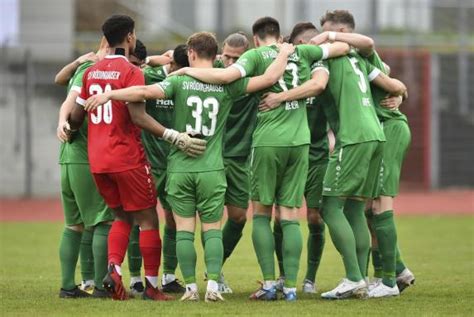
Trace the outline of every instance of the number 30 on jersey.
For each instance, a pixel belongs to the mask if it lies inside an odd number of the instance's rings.
[[[92,113],[91,116],[91,122],[95,124],[99,124],[103,121],[104,123],[109,124],[112,122],[112,101],[110,100],[103,105],[97,107],[96,114]],[[89,95],[101,94],[112,90],[110,84],[105,85],[105,90],[103,90],[101,86],[97,84],[92,84],[89,88]]]

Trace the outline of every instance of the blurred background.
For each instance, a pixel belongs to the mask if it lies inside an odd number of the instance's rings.
[[[109,15],[119,13],[131,15],[137,23],[137,35],[146,45],[150,54],[160,53],[181,43],[193,32],[203,30],[215,32],[220,41],[228,34],[241,29],[250,35],[251,24],[258,18],[269,14],[280,21],[283,35],[288,35],[294,24],[303,21],[310,21],[319,27],[319,20],[326,10],[347,9],[353,13],[356,21],[356,31],[374,37],[379,52],[392,70],[392,75],[404,81],[408,86],[410,97],[402,106],[402,111],[407,114],[412,132],[412,145],[404,166],[402,180],[402,191],[474,187],[474,1],[462,0],[207,0],[0,0],[0,197],[59,197],[58,141],[56,137],[57,115],[60,106],[66,95],[65,88],[54,85],[54,76],[61,67],[83,53],[96,50],[100,37],[100,26]]]

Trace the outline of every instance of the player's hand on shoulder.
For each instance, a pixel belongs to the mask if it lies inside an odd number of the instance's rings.
[[[280,52],[284,53],[288,56],[294,53],[295,49],[295,47],[293,44],[289,43],[278,43],[277,46],[278,47]]]
[[[315,45],[320,45],[328,41],[328,32],[323,32],[315,36],[311,39],[309,43]]]
[[[90,52],[88,53],[83,55],[77,58],[77,60],[78,64],[82,64],[89,61],[94,63],[98,61],[98,56],[94,53],[96,52]]]
[[[403,99],[403,97],[401,96],[388,96],[383,99],[382,100],[380,103],[381,106],[390,110],[397,110],[401,104]]]
[[[84,106],[84,110],[88,112],[95,110],[98,106],[102,105],[108,102],[109,100],[106,94],[104,93],[105,94],[101,94],[90,96],[87,100]]]
[[[173,76],[186,75],[189,68],[190,67],[183,67],[169,74],[168,76]]]
[[[263,95],[261,101],[260,99],[259,107],[259,111],[264,112],[274,109],[280,105],[282,101],[279,95],[279,94],[270,92]]]

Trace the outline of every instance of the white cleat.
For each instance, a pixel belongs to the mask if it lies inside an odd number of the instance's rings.
[[[407,268],[405,268],[401,273],[397,275],[396,280],[397,285],[400,293],[408,287],[415,284],[415,277],[413,273]]]
[[[228,294],[233,293],[233,291],[229,286],[225,280],[224,277],[224,276],[221,272],[221,274],[218,281],[217,280],[218,286],[218,291],[222,294]]]
[[[207,290],[205,296],[205,302],[213,302],[224,301],[224,299],[221,294],[217,291],[209,290]]]
[[[368,290],[370,293],[371,289],[372,289],[376,287],[379,283],[382,283],[382,278],[375,277],[369,281],[368,284]]]
[[[316,294],[317,292],[316,286],[315,283],[307,279],[305,279],[303,284],[302,289],[303,293],[312,294]]]
[[[283,292],[283,290],[285,282],[285,278],[284,276],[280,276],[276,281],[275,287],[277,291]]]
[[[81,283],[81,286],[80,284],[79,289],[90,294],[94,291],[95,285],[94,281],[92,280],[84,281],[84,279]]]
[[[367,285],[364,279],[357,282],[354,282],[344,278],[335,289],[321,294],[321,297],[325,299],[344,299],[352,297],[361,298],[367,298]]]
[[[186,290],[186,291],[181,298],[180,301],[199,301],[199,294],[197,290],[196,291]]]
[[[388,297],[397,296],[400,294],[399,290],[397,286],[391,287],[387,286],[381,282],[379,282],[376,286],[371,289],[368,294],[369,298],[377,298]]]

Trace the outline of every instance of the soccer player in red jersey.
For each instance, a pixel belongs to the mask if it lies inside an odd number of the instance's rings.
[[[144,128],[155,135],[173,144],[191,156],[202,154],[205,149],[205,141],[191,138],[186,134],[165,128],[145,113],[145,103],[127,103],[110,101],[88,113],[88,149],[91,171],[99,191],[108,206],[114,210],[115,218],[108,238],[108,258],[109,266],[108,273],[104,279],[104,286],[112,295],[113,299],[124,300],[128,298],[122,282],[120,266],[127,250],[131,228],[135,220],[140,227],[139,243],[144,263],[146,283],[143,299],[166,300],[171,299],[158,289],[158,274],[161,252],[161,241],[158,229],[158,218],[156,212],[156,193],[150,167],[140,140],[140,128]],[[102,30],[114,55],[108,55],[85,72],[83,79],[83,88],[76,102],[80,105],[73,110],[69,119],[71,129],[77,129],[84,119],[87,110],[82,107],[89,96],[136,85],[144,85],[144,78],[141,70],[127,61],[129,54],[134,51],[136,40],[133,18],[122,15],[113,15],[103,23]]]

